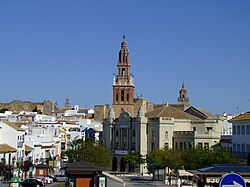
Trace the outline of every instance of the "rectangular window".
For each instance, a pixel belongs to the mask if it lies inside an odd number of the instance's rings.
[[[249,135],[249,125],[246,125],[246,135]]]
[[[242,147],[241,152],[244,153],[245,153],[245,145],[246,144],[242,143]]]
[[[233,143],[233,152],[236,152],[236,145],[237,144]]]
[[[45,170],[39,169],[39,175],[43,175],[43,171]]]
[[[205,149],[209,149],[209,143],[204,143],[204,147]]]
[[[168,149],[169,147],[167,142],[166,144],[165,142],[164,147]]]
[[[119,147],[119,142],[116,142],[115,145],[115,147],[118,151]]]
[[[123,149],[126,150],[127,148],[127,143],[125,142],[123,142]]]
[[[127,129],[123,129],[123,136],[126,137],[127,137]]]
[[[246,152],[249,153],[250,153],[250,145],[248,144],[246,144]]]
[[[184,143],[180,142],[180,149],[183,149],[183,144]]]
[[[152,149],[153,151],[155,148],[155,143],[153,142],[151,143]]]
[[[135,150],[135,144],[136,146],[135,142],[132,142],[132,150]]]
[[[237,135],[240,135],[240,126],[237,126]]]
[[[212,130],[212,127],[208,127],[206,128],[207,130],[208,131]]]
[[[245,125],[242,125],[242,133],[241,131],[242,135],[245,135]]]
[[[198,143],[198,149],[202,149],[202,143]]]
[[[188,148],[187,147],[187,142],[184,142],[184,149]]]
[[[233,126],[233,135],[236,135],[236,126]]]
[[[193,143],[189,142],[189,148],[192,148],[192,144]]]
[[[237,144],[237,150],[235,151],[240,152],[241,151],[240,148],[240,144]]]
[[[116,130],[116,136],[119,136],[119,130]]]
[[[133,129],[132,132],[132,136],[135,137],[135,129]]]

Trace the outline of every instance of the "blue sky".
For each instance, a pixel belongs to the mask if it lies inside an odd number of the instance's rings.
[[[151,102],[158,103],[176,103],[179,91],[184,80],[188,90],[191,104],[197,107],[202,107],[213,113],[220,113],[225,112],[232,113],[241,112],[249,111],[250,107],[250,4],[249,0],[181,0],[159,0],[155,1],[143,0],[129,0],[125,1],[113,0],[101,1],[94,0],[88,1],[76,0],[72,1],[56,0],[45,0],[41,1],[27,0],[16,0],[11,1],[0,1],[0,59],[1,77],[0,102],[9,102],[16,99],[34,101],[55,100],[61,108],[64,104],[67,93],[72,106],[76,104],[82,107],[92,107],[99,104],[112,104],[112,84],[113,74],[117,72],[116,66],[122,37],[125,33],[130,53],[131,67],[131,72],[135,77],[135,94],[140,93]]]

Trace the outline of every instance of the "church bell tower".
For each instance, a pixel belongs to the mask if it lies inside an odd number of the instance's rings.
[[[130,113],[132,117],[134,114],[134,78],[132,74],[130,74],[130,65],[129,52],[127,48],[127,43],[125,39],[125,36],[123,36],[123,40],[121,43],[121,48],[119,52],[119,56],[117,65],[118,73],[117,75],[114,75],[113,82],[113,104],[112,106],[114,110],[116,118],[117,117],[119,117],[120,113],[124,111]]]
[[[183,82],[181,90],[179,91],[178,104],[179,105],[184,105],[184,108],[188,108],[190,105],[188,94],[188,92],[185,86],[184,82]]]

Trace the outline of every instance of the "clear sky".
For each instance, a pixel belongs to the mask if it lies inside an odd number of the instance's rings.
[[[125,34],[130,54],[131,72],[135,77],[135,94],[140,93],[151,102],[158,103],[176,103],[179,91],[184,80],[188,91],[191,104],[197,107],[202,107],[213,113],[229,112],[227,113],[245,112],[250,110],[250,0],[133,0],[91,0],[87,1],[79,0],[70,1],[60,0],[1,0],[0,5],[0,61],[1,75],[0,102],[9,102],[13,100],[26,100],[36,102],[47,100],[56,100],[59,107],[64,106],[65,99],[68,93],[71,106],[90,107],[100,104],[112,104],[112,86],[113,74],[117,72],[117,66],[118,54],[123,35]]]

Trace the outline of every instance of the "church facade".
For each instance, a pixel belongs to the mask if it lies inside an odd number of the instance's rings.
[[[125,164],[124,156],[130,152],[138,152],[143,156],[145,156],[153,150],[167,147],[173,149],[183,149],[195,147],[206,148],[219,143],[221,133],[223,132],[223,121],[216,116],[204,110],[190,106],[188,94],[184,82],[178,96],[177,104],[166,104],[156,105],[148,103],[146,98],[134,98],[134,82],[133,77],[130,73],[130,66],[129,53],[127,47],[127,43],[123,37],[119,54],[117,68],[118,66],[118,75],[114,77],[113,84],[113,103],[109,110],[108,115],[103,121],[103,139],[102,141],[105,147],[109,149],[112,156],[112,171],[131,171],[131,168]],[[147,173],[146,165],[140,165],[140,174]]]

